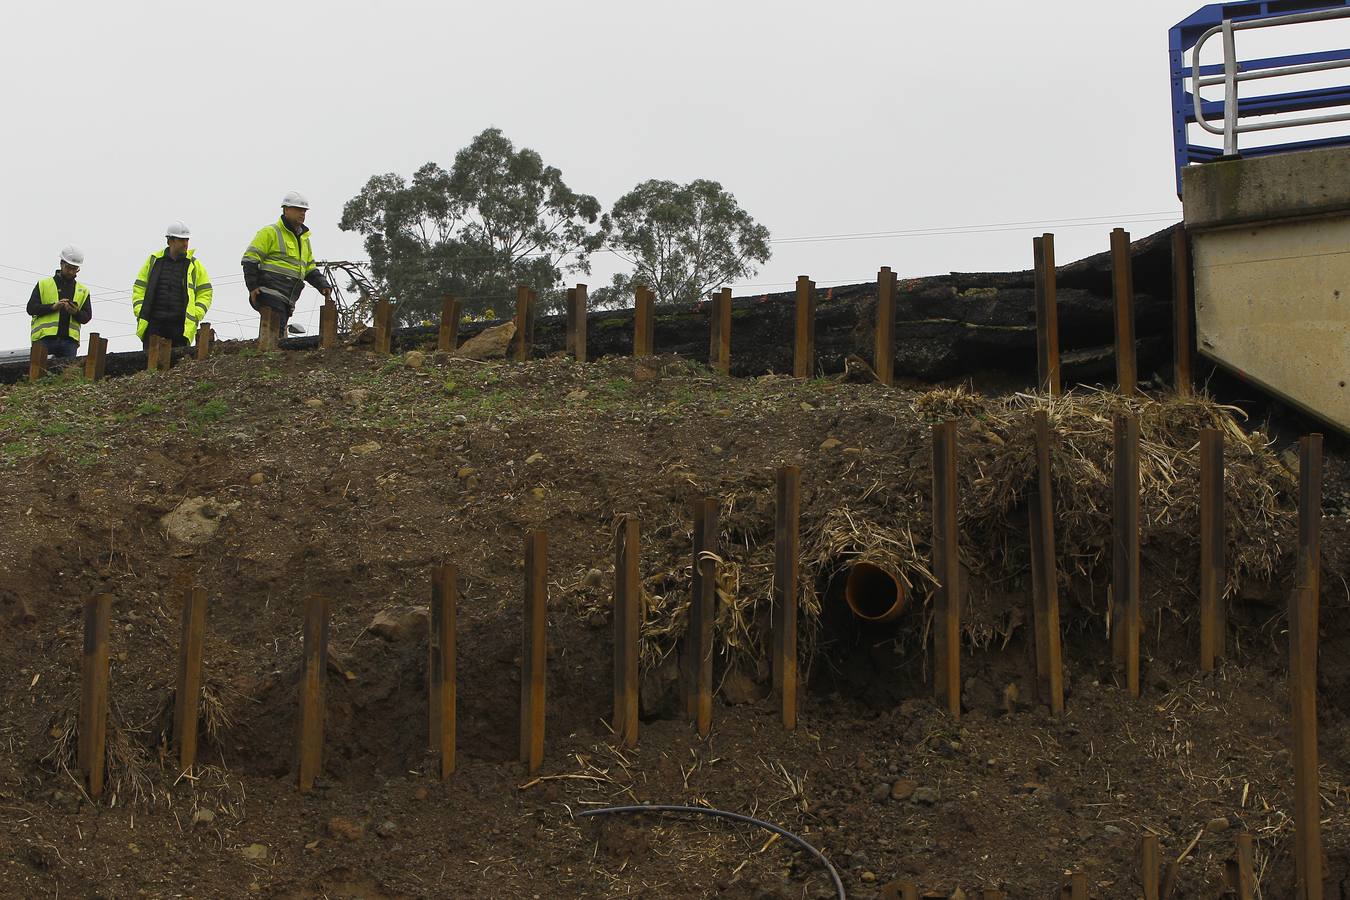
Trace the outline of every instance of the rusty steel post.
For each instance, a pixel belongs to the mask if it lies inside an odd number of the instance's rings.
[[[213,330],[209,322],[201,322],[198,328],[196,336],[195,356],[198,361],[202,361],[209,358],[213,339]]]
[[[797,638],[800,565],[800,466],[790,465],[779,468],[776,475],[774,601],[772,621],[773,665],[773,684],[780,700],[782,724],[787,730],[795,730],[797,715]]]
[[[170,370],[172,366],[173,343],[171,339],[163,336],[160,341],[160,366],[161,370],[166,371]]]
[[[630,514],[622,517],[616,543],[614,608],[613,613],[614,669],[614,706],[612,724],[616,739],[625,747],[637,746],[639,726],[639,675],[640,629],[642,618],[640,563],[640,524],[636,516]]]
[[[1139,428],[1137,418],[1129,414],[1117,414],[1113,421],[1113,527],[1112,612],[1111,621],[1116,662],[1124,668],[1127,688],[1132,697],[1140,694],[1139,651],[1141,622],[1140,607],[1139,467],[1138,462]]]
[[[1299,440],[1298,544],[1296,586],[1290,598],[1289,617],[1290,651],[1289,657],[1295,786],[1294,791],[1294,834],[1298,900],[1320,900],[1323,896],[1319,777],[1317,737],[1317,675],[1320,573],[1320,541],[1323,489],[1322,434],[1310,434]]]
[[[732,293],[730,288],[724,288],[711,299],[709,367],[723,375],[730,375],[731,325]]]
[[[319,594],[310,594],[306,599],[304,608],[302,677],[300,687],[300,713],[298,759],[298,786],[301,793],[310,791],[322,770],[326,689],[326,670],[329,622],[327,597]]]
[[[575,357],[577,350],[577,293],[576,288],[567,288],[567,298],[563,303],[563,351],[569,356]]]
[[[94,332],[89,335],[87,354],[85,360],[84,373],[84,377],[89,380],[96,380],[98,371],[98,355],[102,340],[98,332]]]
[[[457,571],[453,565],[438,565],[432,571],[428,673],[429,746],[440,760],[439,772],[442,781],[454,773],[456,765],[456,670]]]
[[[1038,386],[1055,397],[1062,393],[1059,345],[1057,303],[1057,284],[1053,234],[1046,233],[1033,239],[1034,281],[1037,333]]]
[[[320,310],[319,335],[319,349],[328,350],[336,348],[338,335],[338,308],[331,298],[325,300]]]
[[[653,293],[646,286],[638,285],[635,292],[633,357],[648,357],[654,354],[654,326],[655,322]]]
[[[108,339],[100,337],[98,343],[98,359],[94,376],[94,380],[100,380],[105,376],[106,370],[106,360],[108,345]]]
[[[535,318],[535,292],[524,285],[517,285],[516,314],[514,319],[516,326],[516,333],[511,342],[512,357],[515,361],[522,362],[530,359],[533,347],[533,337]]]
[[[719,530],[718,500],[706,497],[703,501],[703,531],[700,541],[702,552],[698,564],[699,577],[698,588],[699,620],[696,691],[695,718],[699,736],[706,738],[710,732],[712,715],[712,698],[714,683],[714,632],[718,567],[716,558],[720,551],[718,536]],[[724,308],[729,311],[731,295],[729,288],[723,292]]]
[[[575,357],[577,362],[584,363],[588,361],[588,336],[587,332],[588,320],[588,296],[587,285],[578,283],[575,289]]]
[[[961,712],[960,655],[961,588],[958,544],[957,427],[954,421],[933,426],[933,513],[932,572],[938,583],[933,599],[934,631],[935,692],[938,700],[946,702],[948,711],[957,720]]]
[[[1225,550],[1223,436],[1217,429],[1207,428],[1200,431],[1200,486],[1200,667],[1202,672],[1213,671],[1216,660],[1224,658],[1226,646],[1226,618],[1224,614]]]
[[[443,352],[452,351],[456,349],[461,314],[459,301],[448,295],[442,298],[440,320],[437,339],[437,350]]]
[[[816,297],[815,284],[805,275],[800,275],[796,283],[794,341],[794,377],[803,379],[812,377],[815,367],[815,327]]]
[[[274,350],[277,345],[277,326],[273,309],[263,303],[259,309],[260,321],[256,349],[263,352]]]
[[[1177,225],[1172,236],[1174,389],[1178,395],[1189,396],[1193,391],[1192,363],[1193,359],[1191,269],[1188,236],[1184,225]]]
[[[1157,835],[1149,833],[1142,836],[1140,844],[1140,876],[1144,900],[1160,900],[1159,889],[1159,843]]]
[[[894,380],[894,364],[893,360],[894,346],[896,275],[889,267],[881,267],[878,274],[877,285],[877,299],[875,319],[873,366],[878,381],[884,385],[892,385]]]
[[[1006,900],[1007,895],[1003,890],[990,888],[987,888],[981,891],[981,900]]]
[[[520,760],[532,775],[542,764],[544,748],[547,656],[546,633],[547,573],[548,536],[543,530],[532,530],[526,537],[524,568],[524,620],[522,660],[520,730]]]
[[[145,346],[146,360],[146,371],[164,371],[168,368],[164,363],[163,343],[165,339],[158,335],[151,335],[148,339]]]
[[[109,683],[109,628],[112,597],[109,593],[88,598],[84,605],[84,634],[81,673],[81,697],[77,729],[77,764],[85,778],[90,797],[97,799],[102,793],[104,785]]]
[[[1086,874],[1081,872],[1075,872],[1070,875],[1070,896],[1071,900],[1089,900],[1088,883]]]
[[[1060,626],[1050,447],[1050,430],[1047,412],[1038,409],[1033,418],[1037,465],[1037,488],[1029,501],[1031,569],[1035,619],[1035,640],[1039,692],[1053,714],[1058,716],[1063,710],[1062,636]]]
[[[179,753],[179,772],[190,771],[195,764],[198,740],[198,715],[202,685],[202,660],[207,610],[207,599],[205,590],[199,586],[183,585],[183,608],[181,616],[181,636],[174,702],[173,734]]]
[[[30,355],[29,382],[34,382],[41,378],[46,371],[48,358],[48,351],[46,345],[40,341],[36,341],[31,344]]]
[[[382,297],[377,300],[375,310],[375,322],[374,349],[377,354],[388,354],[392,353],[393,310],[389,298]]]
[[[1123,394],[1133,393],[1137,388],[1137,378],[1132,261],[1130,250],[1130,236],[1123,228],[1115,228],[1111,234],[1110,243],[1112,260],[1115,326],[1115,350],[1117,370],[1118,390]]]
[[[1237,837],[1236,870],[1236,883],[1232,886],[1239,900],[1254,900],[1254,852],[1252,835],[1247,832],[1241,832]]]
[[[918,887],[912,882],[907,882],[900,883],[899,892],[901,900],[919,900],[919,894]]]
[[[695,723],[701,738],[710,733],[712,709],[713,659],[713,631],[715,611],[717,566],[718,504],[715,498],[703,498],[694,502],[693,567],[690,613],[687,624],[682,657],[684,671],[683,688],[687,717]]]

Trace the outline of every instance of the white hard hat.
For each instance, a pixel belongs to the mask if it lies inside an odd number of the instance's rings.
[[[84,254],[81,249],[73,245],[68,245],[60,251],[60,259],[67,264],[78,268],[82,266],[84,262]]]
[[[310,205],[306,198],[300,193],[296,191],[288,191],[282,199],[281,205],[284,207],[293,207],[305,209],[309,209]]]
[[[191,233],[189,228],[183,221],[176,221],[169,224],[166,228],[165,233],[166,237],[187,239],[191,237]]]

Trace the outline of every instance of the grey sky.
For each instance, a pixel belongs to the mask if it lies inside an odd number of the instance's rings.
[[[1196,0],[1065,0],[1032,4],[991,2],[695,2],[288,3],[7,3],[0,17],[0,72],[7,124],[0,188],[0,348],[27,346],[28,320],[22,309],[37,275],[50,273],[64,243],[81,245],[96,306],[91,330],[113,337],[114,350],[137,346],[127,297],[138,268],[172,219],[184,219],[217,288],[210,320],[225,338],[257,334],[240,275],[239,256],[255,230],[277,217],[280,196],[292,187],[308,194],[318,258],[364,258],[359,237],[336,229],[342,206],[376,172],[410,173],[428,159],[448,167],[455,151],[490,124],[560,168],[571,188],[596,195],[605,207],[644,178],[716,178],[777,238],[1101,217],[1090,227],[1039,225],[1016,230],[774,245],[774,257],[743,291],[782,290],[801,273],[822,284],[866,280],[885,264],[905,275],[1027,267],[1032,234],[1053,229],[1061,262],[1106,248],[1111,225],[1143,212],[1155,220],[1126,225],[1140,236],[1180,216],[1172,180],[1166,29],[1200,5]],[[314,331],[319,294],[306,289],[296,319]],[[605,284],[618,261],[600,253],[587,284]]]

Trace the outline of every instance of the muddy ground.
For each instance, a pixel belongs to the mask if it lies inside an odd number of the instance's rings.
[[[1070,871],[1087,872],[1093,897],[1136,897],[1139,835],[1158,833],[1164,861],[1177,860],[1176,897],[1221,897],[1237,832],[1254,833],[1262,897],[1292,897],[1285,609],[1293,569],[1292,544],[1275,558],[1273,577],[1232,591],[1228,662],[1214,675],[1197,673],[1192,563],[1185,535],[1145,543],[1144,692],[1134,701],[1118,686],[1100,613],[1105,571],[1065,580],[1066,715],[1054,720],[1035,701],[1028,578],[1014,571],[998,591],[1013,608],[997,636],[963,652],[965,716],[956,724],[928,699],[922,592],[895,626],[863,627],[843,613],[826,569],[813,586],[822,605],[795,733],[782,730],[753,647],[721,651],[712,736],[702,741],[670,704],[669,659],[646,666],[640,746],[622,751],[611,742],[609,618],[615,516],[640,515],[648,598],[679,598],[688,585],[689,524],[671,512],[712,493],[729,509],[726,556],[743,564],[744,584],[763,584],[756,528],[772,521],[772,468],[788,461],[803,466],[804,503],[840,502],[828,486],[928,453],[892,413],[927,408],[922,394],[830,380],[721,379],[678,359],[490,363],[428,358],[417,368],[360,351],[256,355],[231,351],[163,373],[91,383],[59,378],[0,390],[0,612],[0,894],[19,897],[831,897],[829,881],[808,857],[750,826],[648,817],[579,818],[587,808],[636,803],[702,804],[761,817],[800,834],[832,859],[852,897],[892,896],[899,879],[913,880],[942,897],[1000,887],[1011,897],[1052,897]],[[1350,897],[1350,666],[1350,469],[1344,444],[1328,443],[1321,607],[1320,737],[1327,896]],[[426,746],[424,620],[407,610],[427,604],[430,566],[450,561],[460,567],[458,771],[442,785]],[[522,548],[528,528],[550,532],[549,669],[546,758],[534,777],[517,762]],[[84,797],[71,752],[85,596],[113,594],[110,787],[100,803]],[[208,590],[207,687],[200,770],[180,779],[164,746],[185,576]],[[315,791],[302,797],[293,785],[302,601],[311,591],[328,595],[332,611],[325,772]],[[207,542],[195,545],[166,535],[162,517],[195,496],[210,499]],[[1288,474],[1270,482],[1289,512]],[[979,546],[967,552],[1013,559],[1017,554]]]

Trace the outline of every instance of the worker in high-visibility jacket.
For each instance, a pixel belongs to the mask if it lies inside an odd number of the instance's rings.
[[[31,341],[45,344],[49,356],[55,358],[72,358],[77,355],[80,341],[80,326],[89,322],[92,317],[92,304],[88,288],[75,279],[84,261],[84,253],[76,246],[67,246],[61,251],[59,266],[53,276],[41,279],[35,286],[27,305],[27,313],[32,317]]]
[[[328,299],[333,288],[316,267],[310,243],[310,231],[304,223],[309,206],[307,199],[298,192],[292,191],[283,196],[281,216],[278,221],[259,230],[245,251],[241,262],[251,306],[261,313],[263,306],[273,311],[274,328],[281,334],[307,281]]]
[[[170,339],[174,346],[187,346],[193,341],[200,323],[211,306],[214,293],[207,271],[189,247],[191,233],[186,224],[178,220],[166,227],[166,246],[149,255],[137,276],[132,289],[132,307],[136,322],[136,334],[147,346],[152,335]]]

